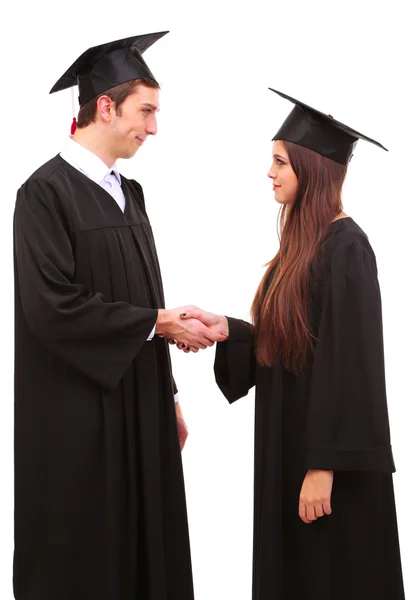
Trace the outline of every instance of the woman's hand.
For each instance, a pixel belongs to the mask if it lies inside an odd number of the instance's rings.
[[[312,522],[325,515],[331,514],[331,495],[334,475],[333,471],[323,470],[308,470],[301,488],[299,507],[299,516],[307,524]]]
[[[210,312],[204,311],[196,307],[188,307],[184,313],[179,316],[184,320],[187,320],[192,318],[196,319],[200,321],[205,325],[217,333],[224,336],[228,339],[229,333],[228,321],[225,316],[221,315],[216,315]]]
[[[228,319],[222,315],[216,315],[212,313],[204,311],[196,307],[187,307],[184,313],[180,314],[180,318],[183,320],[194,319],[201,321],[205,325],[214,333],[218,335],[222,335],[227,339],[229,334]],[[193,345],[188,345],[174,338],[168,338],[168,342],[172,345],[176,345],[178,349],[182,350],[186,353],[192,352],[196,353],[200,348]]]
[[[168,339],[169,344],[172,345],[176,345],[179,350],[183,350],[186,353],[192,352],[196,354],[199,350],[199,348],[191,345],[189,346],[186,344],[182,342],[178,342],[178,340],[174,339]]]

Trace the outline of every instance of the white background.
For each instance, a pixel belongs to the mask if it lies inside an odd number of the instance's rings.
[[[266,89],[271,86],[300,99],[388,146],[389,154],[363,141],[357,146],[344,191],[345,210],[366,230],[377,256],[384,312],[387,383],[394,452],[398,473],[394,476],[405,583],[411,589],[411,524],[408,501],[410,388],[409,383],[411,326],[409,318],[410,200],[410,143],[409,98],[404,91],[409,82],[410,47],[405,1],[347,3],[259,0],[244,5],[237,1],[154,1],[92,2],[47,3],[42,1],[10,4],[2,16],[1,54],[2,206],[1,233],[1,350],[0,457],[1,461],[0,564],[0,599],[12,600],[11,578],[13,542],[13,361],[12,218],[16,189],[36,168],[60,151],[72,119],[70,91],[48,96],[48,91],[70,64],[88,47],[127,36],[168,29],[172,32],[147,51],[145,58],[162,87],[158,137],[148,141],[135,158],[120,165],[123,173],[143,184],[161,261],[168,307],[192,303],[213,311],[247,319],[252,298],[266,264],[277,250],[276,206],[267,174],[270,165],[271,139],[293,106]],[[219,392],[213,378],[214,350],[186,356],[173,348],[173,365],[190,434],[184,453],[184,459],[196,600],[251,600],[253,414],[253,394],[230,407]]]

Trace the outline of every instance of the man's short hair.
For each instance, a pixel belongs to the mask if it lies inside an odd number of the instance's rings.
[[[97,110],[97,100],[104,95],[109,97],[115,104],[117,115],[121,116],[121,105],[127,98],[127,97],[136,92],[137,88],[141,85],[155,89],[159,89],[159,85],[151,79],[136,79],[118,85],[97,96],[86,103],[80,108],[77,119],[77,128],[83,128],[89,125],[90,123],[95,122]]]

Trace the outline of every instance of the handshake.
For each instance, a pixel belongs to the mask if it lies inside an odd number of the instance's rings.
[[[170,344],[176,344],[178,348],[186,352],[198,352],[198,350],[213,346],[215,342],[224,342],[229,336],[228,321],[225,316],[219,315],[204,311],[194,306],[186,306],[170,310],[159,309],[155,332],[160,337],[167,337]]]

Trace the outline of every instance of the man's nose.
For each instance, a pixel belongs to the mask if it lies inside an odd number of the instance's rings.
[[[157,131],[157,122],[155,117],[152,117],[147,124],[146,131],[148,134],[152,135],[156,135]]]

